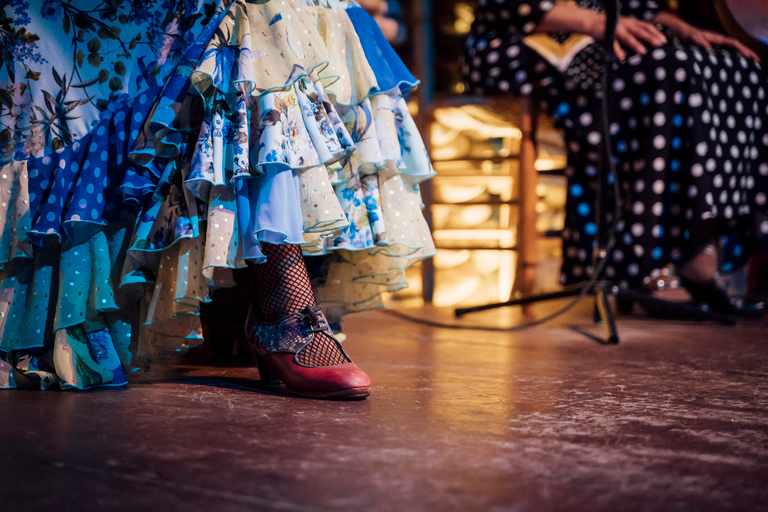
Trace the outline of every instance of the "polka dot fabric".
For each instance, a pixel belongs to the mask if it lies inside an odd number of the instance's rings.
[[[138,130],[145,118],[149,105],[142,106],[129,100],[127,94],[115,107],[114,113],[107,114],[87,136],[60,151],[41,158],[32,159],[28,162],[30,209],[35,212],[29,236],[39,246],[47,235],[56,235],[65,244],[80,243],[89,238],[102,226],[123,218],[136,210],[135,206],[125,202],[120,186],[131,164],[128,159],[128,151],[135,140]]]
[[[766,90],[768,81],[759,64],[725,48],[706,49],[670,38],[670,42],[643,55],[631,54],[611,72],[609,98],[610,135],[622,190],[622,219],[617,225],[618,237],[606,268],[606,275],[635,288],[659,273],[661,268],[685,255],[692,228],[702,221],[715,218],[724,246],[723,270],[730,270],[743,263],[755,241],[765,244],[768,233],[766,198],[768,187],[768,139]],[[474,24],[465,54],[463,70],[470,92],[481,94],[533,94],[544,100],[567,138],[569,183],[566,224],[563,234],[563,282],[583,281],[591,273],[591,260],[596,231],[595,204],[596,178],[604,171],[601,156],[602,131],[599,99],[604,47],[593,43],[577,54],[563,74],[556,70],[523,43],[517,29],[508,29],[509,36],[489,29],[480,19]],[[621,13],[650,21],[659,9],[654,2],[629,1]],[[490,1],[480,8],[498,14],[502,9]],[[600,2],[579,2],[581,6],[600,10]],[[524,6],[531,2],[510,2]]]
[[[550,0],[520,2],[515,0],[479,0],[476,15],[475,28],[478,33],[491,32],[502,32],[515,35],[527,35],[533,33],[539,20],[554,6],[554,2]]]

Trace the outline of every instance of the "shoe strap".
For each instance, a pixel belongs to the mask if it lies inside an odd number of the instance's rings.
[[[256,321],[251,325],[252,335],[252,341],[255,349],[262,355],[274,353],[298,353],[312,341],[316,332],[324,332],[333,337],[332,333],[327,320],[319,306],[308,306],[302,311],[290,314],[279,322],[272,323]]]
[[[321,309],[320,306],[309,305],[301,312],[304,316],[302,324],[302,328],[310,332],[323,332],[332,333],[329,323]]]

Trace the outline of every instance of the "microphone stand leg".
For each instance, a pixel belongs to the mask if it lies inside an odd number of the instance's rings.
[[[616,325],[615,316],[612,304],[609,297],[612,293],[610,289],[606,291],[605,284],[598,282],[595,286],[594,291],[595,307],[597,315],[604,328],[606,336],[605,343],[610,344],[619,344],[618,330]]]

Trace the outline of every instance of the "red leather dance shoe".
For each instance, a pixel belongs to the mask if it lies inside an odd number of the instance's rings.
[[[333,334],[324,315],[318,306],[308,306],[300,312],[290,314],[285,318],[277,322],[263,322],[256,318],[254,312],[250,311],[246,325],[246,338],[258,361],[260,375],[263,382],[274,385],[282,381],[286,388],[294,394],[316,398],[339,399],[363,399],[370,395],[371,385],[369,377],[350,360]],[[329,366],[308,366],[299,362],[298,356],[314,339],[318,332],[322,332],[333,341],[348,363]]]

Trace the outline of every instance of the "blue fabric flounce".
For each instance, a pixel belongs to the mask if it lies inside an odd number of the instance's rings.
[[[381,91],[388,91],[398,87],[404,92],[414,88],[418,84],[418,80],[411,74],[402,61],[388,42],[375,21],[363,8],[353,7],[346,10],[346,11],[360,39],[366,57],[375,75]]]
[[[127,98],[116,100],[113,110],[108,111],[89,134],[58,152],[28,161],[30,200],[30,209],[33,220],[28,236],[33,243],[42,245],[45,237],[53,235],[68,244],[77,244],[90,237],[101,227],[125,217],[140,204],[140,199],[135,197],[133,201],[124,202],[123,190],[147,188],[138,182],[123,183],[127,168],[134,166],[126,158],[152,103],[147,99],[157,91],[150,90],[145,93],[145,103]]]

